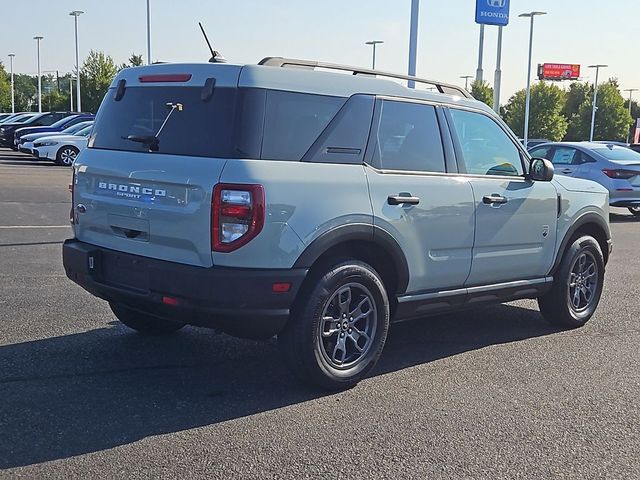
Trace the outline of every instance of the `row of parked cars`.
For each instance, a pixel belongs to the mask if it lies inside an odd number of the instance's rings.
[[[93,125],[94,115],[90,113],[66,112],[46,112],[42,113],[26,112],[21,112],[14,114],[0,114],[0,146],[31,154],[39,159],[52,161],[62,166],[71,166],[79,153],[85,148]]]
[[[634,216],[640,216],[640,153],[634,149],[632,145],[615,142],[547,142],[528,147],[532,157],[548,159],[552,162],[558,174],[595,181],[609,190],[610,206],[627,208]]]

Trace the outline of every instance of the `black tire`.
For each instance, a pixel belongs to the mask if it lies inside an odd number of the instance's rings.
[[[628,209],[632,215],[636,216],[640,216],[640,207],[628,207]]]
[[[379,359],[385,343],[389,326],[390,312],[388,297],[383,283],[376,271],[371,266],[359,261],[352,260],[340,262],[310,278],[312,284],[303,290],[292,308],[291,317],[284,331],[278,335],[279,347],[287,365],[299,379],[309,384],[333,391],[348,389],[356,385],[374,366]],[[353,313],[359,312],[353,317],[360,318],[354,321],[344,312]]]
[[[605,267],[602,251],[597,241],[592,236],[583,236],[574,240],[565,253],[559,268],[554,276],[553,288],[538,300],[541,313],[548,322],[564,327],[575,328],[583,326],[594,314],[599,303],[603,288]],[[583,258],[585,262],[584,273],[581,268]]]
[[[77,157],[79,151],[76,147],[67,145],[60,148],[57,153],[55,163],[59,165],[64,166],[70,167],[73,163]]]
[[[109,304],[111,309],[118,319],[121,322],[128,327],[142,334],[156,336],[170,334],[184,327],[185,324],[171,321],[152,316],[129,308],[122,305],[110,302]]]

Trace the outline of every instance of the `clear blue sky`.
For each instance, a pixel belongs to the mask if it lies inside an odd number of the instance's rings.
[[[266,56],[288,56],[370,66],[371,50],[363,42],[374,39],[385,40],[385,44],[379,47],[378,68],[405,73],[407,64],[410,0],[152,0],[152,59],[172,62],[205,61],[209,55],[197,25],[198,20],[203,22],[216,48],[231,62],[254,63]],[[623,88],[640,87],[640,2],[636,0],[512,0],[512,20],[504,35],[503,78],[503,104],[516,89],[525,86],[528,36],[528,20],[516,17],[519,12],[543,10],[550,14],[536,19],[534,64],[547,62],[591,64],[605,63],[610,65],[603,77],[618,77]],[[35,35],[42,35],[42,70],[70,71],[74,61],[73,19],[67,12],[77,9],[87,12],[80,17],[81,58],[91,49],[101,50],[123,63],[132,52],[146,54],[145,0],[24,0],[3,6],[3,21],[0,30],[0,60],[8,67],[8,53],[16,53],[14,68],[16,72],[34,73],[36,69]],[[457,83],[461,74],[475,75],[479,30],[474,21],[474,0],[421,0],[418,64],[419,76]],[[492,83],[495,64],[497,27],[489,27],[485,47],[485,78]],[[591,81],[593,74],[585,68],[582,75]]]

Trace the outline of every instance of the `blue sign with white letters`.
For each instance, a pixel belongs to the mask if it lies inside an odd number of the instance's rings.
[[[504,26],[508,25],[509,21],[510,0],[476,0],[476,23],[489,25]]]

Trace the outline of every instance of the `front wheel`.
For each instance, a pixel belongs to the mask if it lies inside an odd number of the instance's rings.
[[[326,270],[316,283],[305,291],[292,310],[288,325],[278,337],[280,349],[289,368],[303,381],[330,390],[341,390],[353,387],[370,371],[379,359],[386,340],[390,315],[389,302],[383,282],[372,267],[360,261],[344,261]]]
[[[604,280],[604,259],[600,246],[594,238],[589,236],[582,236],[574,241],[567,250],[555,275],[553,285],[550,291],[538,299],[540,310],[546,320],[554,324],[566,327],[574,328],[583,326],[593,315],[598,305],[602,292]]]
[[[636,216],[640,216],[640,206],[636,207],[628,207],[628,209],[632,215]]]
[[[171,321],[163,319],[139,312],[119,304],[109,302],[109,305],[112,311],[116,316],[118,320],[128,327],[142,334],[156,336],[170,334],[184,327],[185,324]]]
[[[59,165],[66,166],[71,166],[77,157],[79,151],[76,147],[70,146],[65,146],[60,148],[56,156],[55,162]]]

